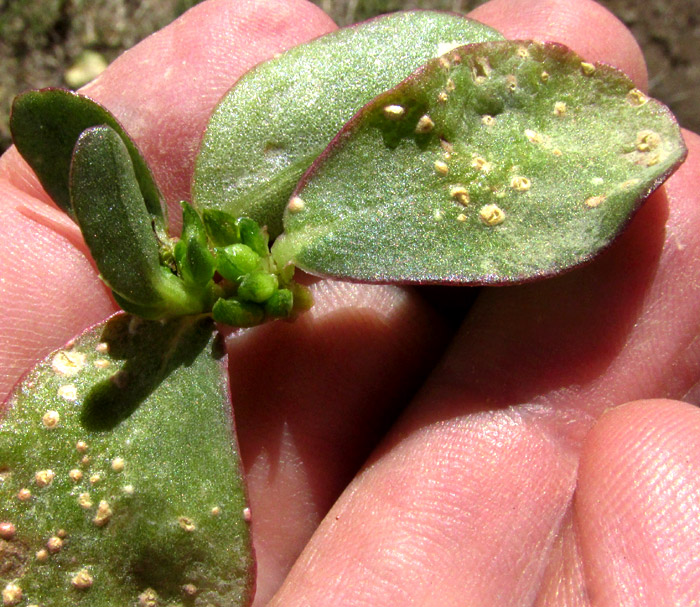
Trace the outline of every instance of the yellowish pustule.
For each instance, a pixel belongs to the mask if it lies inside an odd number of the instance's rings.
[[[590,197],[585,200],[585,205],[591,208],[597,207],[601,204],[606,200],[606,196],[602,195]]]
[[[58,352],[52,359],[52,369],[58,374],[64,376],[71,376],[75,375],[85,366],[86,360],[86,354],[79,352],[70,350]]]
[[[46,487],[50,485],[53,481],[55,477],[55,473],[50,468],[45,470],[40,470],[35,473],[35,483],[40,487]]]
[[[434,164],[434,168],[437,173],[444,176],[448,174],[449,170],[447,163],[441,160],[437,160]]]
[[[391,120],[395,120],[399,119],[405,115],[405,109],[402,105],[395,104],[384,106],[382,111],[385,117]]]
[[[465,207],[468,204],[470,199],[468,189],[467,191],[466,187],[460,184],[457,184],[450,186],[450,196]]]
[[[3,607],[13,607],[21,602],[23,594],[22,588],[16,583],[12,582],[13,583],[8,583],[2,591]]]
[[[594,74],[596,70],[596,68],[594,64],[586,62],[582,62],[581,65],[581,69],[583,74],[587,76],[590,76]]]
[[[305,206],[305,202],[298,196],[293,196],[290,200],[287,206],[288,211],[291,213],[297,213],[303,210]]]
[[[14,524],[10,522],[0,522],[0,538],[7,541],[12,540],[15,536],[16,532],[16,528]]]
[[[180,516],[178,519],[178,523],[180,527],[184,530],[188,532],[193,532],[196,530],[196,526],[193,520],[188,517],[184,516]]]
[[[425,134],[430,132],[434,129],[435,125],[434,121],[430,117],[429,115],[425,114],[419,118],[415,129],[416,133],[421,134]]]
[[[64,541],[60,537],[56,536],[51,536],[47,542],[46,547],[49,553],[54,554],[58,553],[62,549]]]
[[[118,473],[123,471],[125,467],[125,461],[123,458],[119,457],[115,457],[112,461],[111,463],[111,467],[113,471]]]
[[[83,590],[88,589],[93,586],[94,580],[92,576],[87,569],[82,569],[72,578],[71,583],[76,589]]]
[[[642,106],[648,102],[648,97],[642,92],[635,88],[629,91],[626,96],[626,99],[629,104],[635,107]]]
[[[479,219],[485,224],[489,226],[495,226],[501,224],[505,219],[505,212],[496,205],[494,204],[489,204],[482,207],[479,212]]]
[[[92,501],[89,493],[85,492],[80,494],[78,498],[78,503],[82,509],[88,509],[92,507]]]
[[[553,115],[562,117],[566,115],[567,110],[567,106],[565,102],[560,101],[556,101],[554,105],[553,111]]]
[[[60,414],[54,410],[50,410],[45,412],[42,418],[42,423],[46,429],[53,429],[57,427],[60,421]]]
[[[531,187],[531,181],[527,177],[519,176],[514,176],[511,180],[510,187],[517,191],[528,191]]]
[[[98,505],[98,506],[93,522],[96,526],[101,527],[107,524],[111,518],[113,514],[113,512],[109,504],[106,500],[101,500]]]

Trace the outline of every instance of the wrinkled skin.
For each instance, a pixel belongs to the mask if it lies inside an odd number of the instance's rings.
[[[619,241],[592,264],[557,279],[517,288],[424,290],[318,281],[313,284],[317,307],[294,324],[277,323],[228,336],[234,398],[244,462],[248,472],[259,573],[257,606],[521,606],[683,606],[700,599],[700,409],[700,248],[700,139],[688,132],[689,160],[648,202]],[[213,0],[196,8],[119,59],[87,91],[121,119],[150,162],[170,204],[187,197],[195,152],[212,105],[248,67],[290,46],[329,31],[336,27],[319,9],[301,0]],[[0,160],[0,260],[0,394],[6,395],[23,371],[84,328],[105,318],[116,307],[98,278],[77,229],[54,208],[13,149]],[[647,86],[642,55],[628,31],[603,8],[587,0],[493,0],[472,14],[512,38],[550,39],[566,43],[590,61],[606,61],[627,72],[640,89]]]

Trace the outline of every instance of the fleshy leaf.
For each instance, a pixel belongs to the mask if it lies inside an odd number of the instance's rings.
[[[156,224],[156,228],[164,234],[167,224],[166,209],[162,202],[162,197],[144,160],[137,148],[113,115],[103,107],[87,97],[71,91],[59,89],[46,89],[38,91],[30,91],[16,97],[13,103],[10,124],[14,142],[18,150],[36,173],[43,187],[61,209],[73,216],[69,190],[69,170],[74,147],[81,133],[91,126],[108,125],[117,132],[125,144],[133,163],[137,180],[148,209]]]
[[[182,202],[183,216],[183,227],[181,236],[174,248],[174,252],[179,272],[186,284],[204,287],[213,278],[215,271],[215,262],[214,257],[209,248],[207,236],[203,222],[195,210],[186,202]]]
[[[464,43],[500,39],[500,34],[488,27],[458,15],[431,11],[414,11],[388,15],[354,26],[342,29],[290,50],[279,57],[258,66],[242,77],[220,104],[211,118],[196,165],[193,190],[194,204],[200,209],[220,209],[237,216],[247,216],[266,226],[270,235],[275,238],[282,230],[281,218],[284,206],[299,178],[347,120],[373,97],[394,86],[429,59]]]
[[[677,123],[666,107],[637,90],[626,76],[609,66],[589,64],[561,45],[526,42],[493,42],[465,46],[429,63],[397,87],[376,98],[354,117],[304,177],[285,211],[285,234],[273,247],[278,264],[290,260],[306,271],[361,281],[484,284],[514,283],[554,274],[584,262],[608,245],[627,223],[640,204],[682,161],[686,152]]]
[[[145,309],[151,309],[147,316],[154,318],[201,312],[204,305],[199,296],[188,291],[182,281],[160,263],[158,241],[152,228],[151,217],[144,203],[129,153],[119,134],[108,126],[87,128],[80,136],[76,145],[70,173],[70,185],[74,214],[103,279],[120,297],[120,304],[131,301],[138,306],[131,311],[143,314]]]
[[[0,587],[21,594],[21,605],[120,607],[127,605],[248,605],[253,590],[253,565],[240,460],[233,431],[226,359],[212,330],[212,321],[189,318],[160,323],[120,314],[80,336],[76,341],[42,361],[14,391],[0,429],[0,544],[3,556]]]

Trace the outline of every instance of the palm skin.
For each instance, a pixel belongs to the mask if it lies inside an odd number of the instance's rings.
[[[546,282],[510,288],[440,291],[441,306],[419,289],[317,281],[313,285],[317,306],[294,324],[278,323],[227,336],[236,414],[249,487],[259,574],[257,606],[540,606],[692,605],[700,599],[700,415],[698,411],[700,368],[700,263],[700,139],[686,132],[689,160],[641,210],[620,240],[592,264]],[[194,156],[209,112],[235,79],[259,61],[335,27],[319,9],[301,0],[211,0],[118,59],[86,92],[115,113],[143,150],[170,204],[188,196]],[[0,159],[0,199],[3,205],[0,286],[0,394],[6,395],[25,369],[89,325],[104,319],[116,308],[96,274],[77,229],[55,209],[13,149]],[[641,89],[647,82],[642,56],[631,36],[615,18],[593,2],[493,0],[472,15],[509,36],[564,42],[590,61],[606,61],[627,72]],[[459,324],[443,313],[473,299]]]

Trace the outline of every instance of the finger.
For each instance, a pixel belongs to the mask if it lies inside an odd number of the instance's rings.
[[[635,83],[637,87],[644,90],[647,85],[647,73],[642,51],[630,31],[611,13],[601,5],[591,2],[531,2],[527,0],[493,0],[471,11],[470,16],[485,23],[492,24],[508,39],[532,39],[542,41],[552,40],[564,42],[589,62],[604,62],[624,71]]]
[[[576,523],[586,575],[586,592],[591,604],[610,607],[626,604],[634,597],[634,604],[643,607],[693,604],[700,595],[700,569],[696,560],[700,551],[700,524],[698,514],[700,499],[700,409],[676,401],[642,401],[616,408],[605,414],[595,426],[586,440],[582,455],[575,505]]]
[[[86,91],[113,111],[136,138],[171,204],[187,197],[193,159],[207,117],[218,99],[237,77],[254,64],[286,48],[335,27],[320,10],[303,0],[245,0],[235,1],[216,0],[199,5],[169,27],[145,40],[110,66]],[[0,194],[4,212],[0,232],[0,253],[2,257],[0,300],[0,395],[3,399],[25,369],[32,363],[115,309],[103,285],[99,283],[76,227],[46,203],[36,180],[13,149],[2,158],[0,169]]]
[[[477,303],[450,353],[413,407],[321,525],[272,605],[365,604],[371,595],[373,605],[518,605],[534,600],[560,527],[565,523],[575,483],[579,445],[594,416],[612,402],[649,391],[685,389],[670,384],[664,370],[682,353],[682,343],[666,337],[658,353],[647,337],[661,334],[661,325],[686,336],[698,326],[700,311],[697,304],[683,305],[669,327],[666,297],[678,304],[682,293],[672,269],[679,263],[694,281],[698,248],[698,194],[691,188],[698,171],[697,141],[692,139],[693,155],[668,187],[668,200],[662,193],[648,203],[620,242],[594,264],[559,279],[525,287],[486,291]],[[568,45],[601,32],[622,44],[630,38],[619,23],[592,3],[545,3],[553,12],[539,16]],[[568,12],[569,31],[553,23],[563,5],[580,11],[575,21]],[[668,216],[675,239],[664,244],[664,223]],[[698,367],[689,359],[681,374],[696,375]],[[652,374],[643,366],[654,354]],[[634,53],[619,52],[620,57],[634,57]]]
[[[360,287],[341,282],[323,281],[314,285],[315,308],[292,323],[277,323],[241,334],[234,334],[228,339],[231,380],[240,446],[246,471],[258,572],[256,605],[264,605],[277,589],[318,524],[403,407],[412,398],[444,347],[447,335],[431,311],[412,292],[389,286]]]
[[[280,323],[229,338],[234,397],[254,516],[255,543],[260,565],[260,598],[274,590],[321,517],[389,423],[395,411],[406,402],[432,364],[446,335],[432,312],[413,295],[393,287],[367,287],[319,282],[314,288],[317,303],[313,311],[295,325]],[[277,2],[213,2],[187,14],[182,20],[142,44],[111,66],[89,92],[114,111],[130,131],[135,133],[148,160],[164,171],[167,192],[170,174],[181,180],[191,167],[178,168],[179,154],[196,145],[199,135],[178,130],[199,112],[202,125],[213,104],[247,66],[238,65],[256,61],[241,49],[279,49],[292,32],[280,31],[275,19],[266,21],[264,8],[275,11],[276,20],[286,18],[291,31],[299,19],[305,30],[328,28],[330,22],[310,4],[291,2],[291,12]],[[22,336],[29,358],[39,356],[36,349],[56,347],[75,333],[78,327],[54,323],[65,328],[54,344],[40,335]],[[25,301],[10,314],[6,326],[15,326],[47,313],[38,303]],[[93,283],[90,287],[106,299],[103,307],[80,308],[77,324],[93,315],[98,322],[112,306],[104,290]],[[16,186],[37,192],[15,158],[5,158],[4,172],[11,171]],[[41,247],[25,220],[15,231],[41,255]],[[33,200],[33,215],[44,214],[44,222],[59,221],[51,208]],[[214,32],[200,53],[186,53],[187,45],[201,45],[201,31]],[[70,223],[60,226],[73,237],[75,249],[82,252],[82,241]],[[176,149],[172,167],[160,156],[159,147]],[[162,72],[167,72],[174,61],[173,84],[165,87]],[[157,119],[168,115],[172,123],[158,133]],[[50,278],[40,273],[31,276],[38,289]],[[83,268],[79,276],[94,280],[94,270]],[[75,311],[74,299],[66,298],[66,311]],[[255,39],[250,45],[248,35],[248,21]],[[259,31],[268,22],[272,29],[268,33]],[[7,339],[16,350],[21,341]],[[17,370],[27,365],[28,361],[17,363]]]

